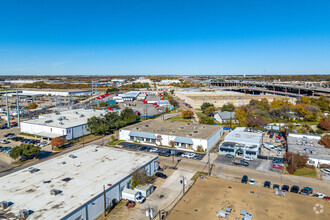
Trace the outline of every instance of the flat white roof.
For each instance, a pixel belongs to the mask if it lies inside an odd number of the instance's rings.
[[[247,132],[241,131],[232,131],[225,136],[224,141],[229,142],[244,143],[242,144],[251,145],[255,144],[257,145],[261,142],[262,138],[262,133]]]
[[[86,124],[88,119],[94,116],[98,117],[102,115],[102,114],[105,115],[110,110],[104,110],[82,109],[74,109],[76,110],[71,110],[60,112],[60,114],[54,114],[56,113],[42,115],[37,119],[29,120],[21,122],[22,123],[31,124],[42,125],[51,127],[64,128],[69,128],[77,126]],[[62,120],[58,119],[62,118]]]
[[[99,147],[95,145],[91,145],[32,166],[40,171],[31,174],[27,168],[0,178],[0,200],[14,203],[4,212],[10,215],[17,215],[21,209],[32,210],[34,213],[29,216],[29,219],[59,219],[64,217],[90,200],[99,194],[103,192],[103,185],[111,184],[114,185],[131,174],[134,168],[143,166],[158,157],[153,155],[145,153],[128,151],[109,147]],[[55,196],[50,194],[51,189],[56,189],[63,192]],[[78,157],[75,158],[69,158],[70,153]],[[65,178],[72,178],[67,182],[61,180]],[[42,183],[50,179],[51,183]]]

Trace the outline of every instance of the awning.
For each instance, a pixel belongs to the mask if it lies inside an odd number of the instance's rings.
[[[46,138],[52,138],[52,139],[57,137],[61,137],[64,136],[59,134],[48,132],[41,132],[37,133],[34,135]]]
[[[131,131],[129,134],[129,136],[138,137],[153,139],[156,139],[155,134],[144,132],[135,131]]]
[[[193,142],[191,138],[181,137],[175,137],[174,142],[179,143],[191,144],[192,146]]]

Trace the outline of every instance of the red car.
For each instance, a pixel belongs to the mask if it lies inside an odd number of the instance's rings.
[[[324,196],[323,199],[330,200],[330,196]]]
[[[273,167],[274,168],[279,169],[283,169],[284,167],[278,164],[274,164]]]

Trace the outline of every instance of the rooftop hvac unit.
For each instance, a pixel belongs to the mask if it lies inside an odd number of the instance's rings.
[[[185,127],[181,126],[180,125],[180,129],[183,129]]]
[[[46,120],[45,123],[52,123],[54,121],[52,120]]]
[[[34,173],[38,171],[38,169],[33,167],[30,167],[29,170],[30,173]]]
[[[135,127],[136,130],[138,130],[138,127]]]
[[[236,139],[237,138],[240,138],[240,134],[235,134]]]
[[[51,195],[55,195],[55,196],[60,193],[60,190],[54,189],[53,188],[50,192]]]
[[[164,127],[161,127],[160,130],[163,131],[164,131]]]
[[[146,124],[145,127],[146,127],[150,126]]]
[[[56,112],[55,115],[60,115],[61,113],[60,112]]]
[[[198,131],[196,130],[192,131],[195,133],[198,133]]]
[[[187,125],[190,125],[190,123],[187,123]]]
[[[64,123],[63,122],[59,122],[59,125],[64,125]]]
[[[61,116],[59,119],[58,117],[58,121],[62,121],[63,120]]]
[[[190,136],[192,136],[192,133],[187,134]]]
[[[202,126],[203,130],[205,127],[206,126]]]
[[[75,159],[73,158],[77,158],[77,156],[72,154],[70,154],[69,157]]]
[[[172,130],[172,133],[175,133],[175,130]]]
[[[82,113],[80,116],[81,118],[84,117],[85,117]]]
[[[9,208],[8,207],[8,202],[4,201],[0,202],[0,208],[3,209]]]
[[[62,116],[63,120],[66,120],[67,119],[66,116]]]
[[[29,216],[29,211],[25,209],[23,209],[19,211],[19,216],[20,218],[25,219]]]
[[[194,129],[197,129],[197,126],[194,126]]]
[[[80,113],[76,111],[75,114],[79,114]]]

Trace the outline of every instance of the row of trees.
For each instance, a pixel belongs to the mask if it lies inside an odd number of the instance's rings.
[[[117,112],[110,112],[101,117],[102,116],[98,117],[94,116],[94,117],[88,119],[87,124],[87,128],[89,132],[95,135],[103,134],[104,135],[109,132],[113,129],[118,129],[125,126],[133,123],[139,120],[139,116],[135,115],[132,109],[128,108],[123,109],[119,115]]]
[[[270,104],[267,99],[257,100],[251,100],[248,105],[244,105],[240,107],[235,111],[237,120],[238,119],[241,126],[257,127],[265,125],[268,122],[313,122],[320,121],[323,116],[323,111],[328,111],[329,105],[329,99],[325,97],[321,97],[318,99],[311,98],[307,98],[303,97],[295,105],[289,102],[288,99],[274,99]],[[324,119],[324,124],[328,123],[326,119]]]

